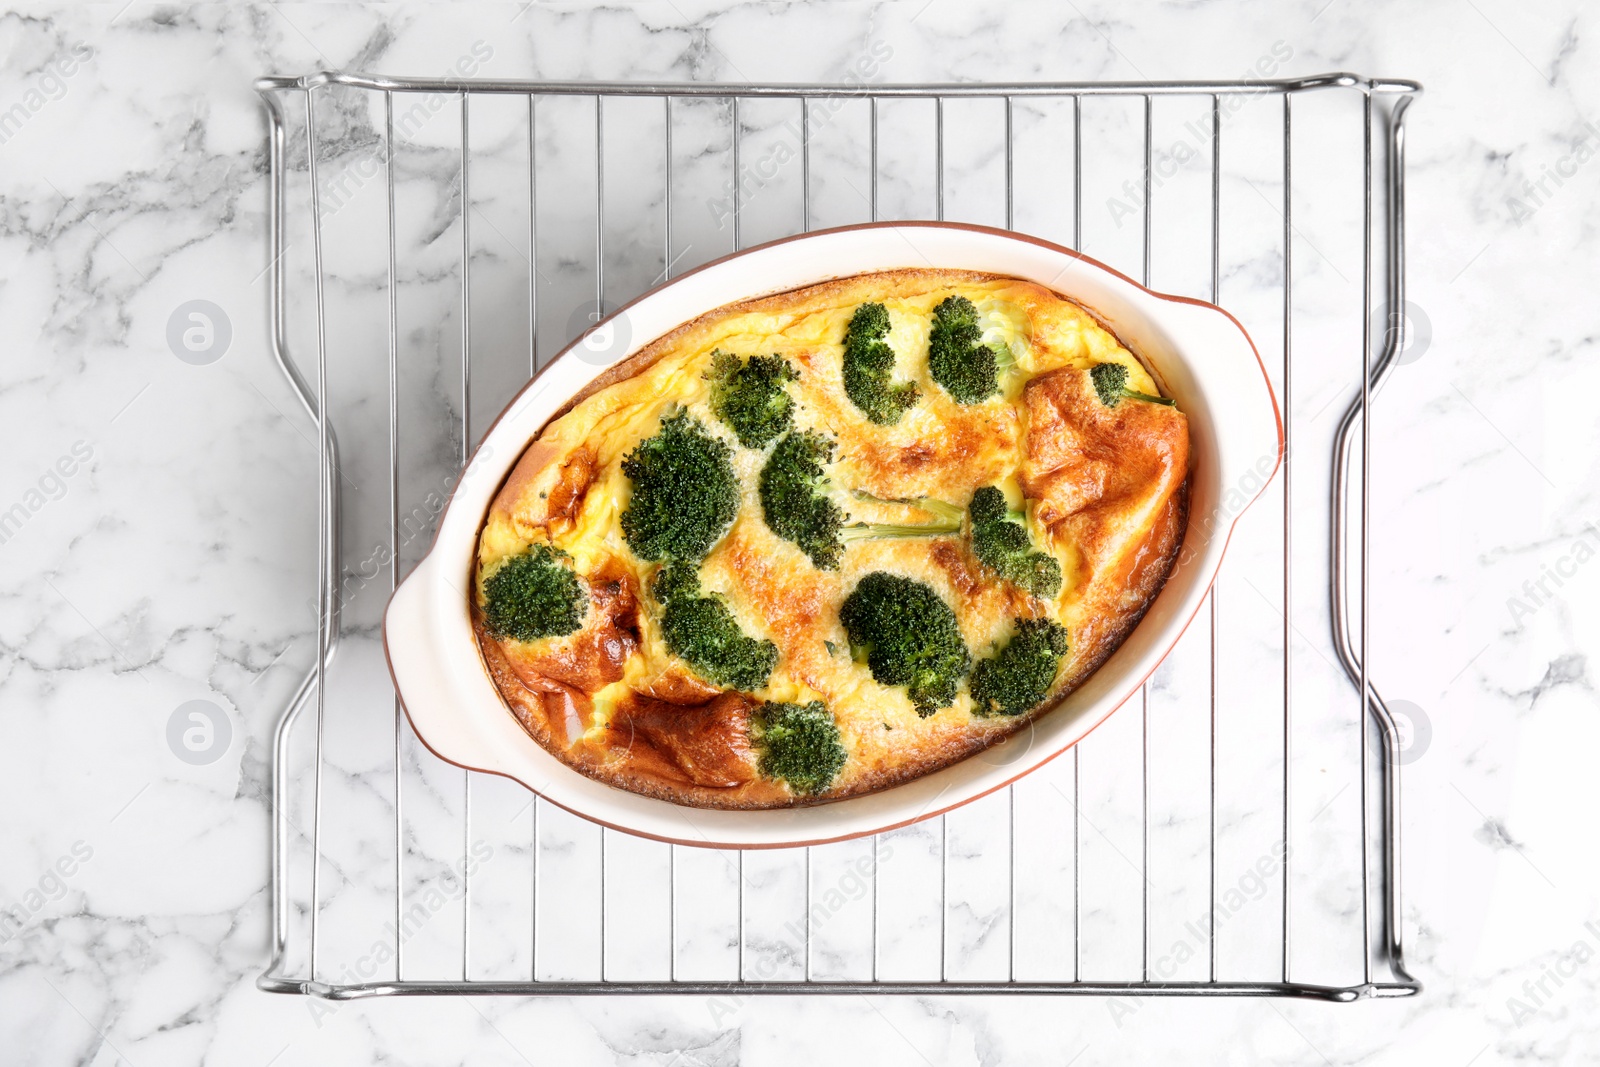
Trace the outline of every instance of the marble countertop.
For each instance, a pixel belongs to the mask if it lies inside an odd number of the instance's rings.
[[[0,1060],[41,1064],[603,1063],[782,1064],[838,1059],[939,1063],[1575,1063],[1600,1058],[1600,861],[1577,815],[1599,800],[1588,741],[1600,739],[1587,654],[1600,630],[1595,409],[1581,380],[1595,379],[1596,155],[1600,98],[1594,14],[1572,0],[1532,6],[1489,0],[1314,0],[1294,5],[900,2],[388,5],[30,4],[0,16],[0,339],[0,514]],[[466,60],[481,75],[511,78],[816,81],[1217,79],[1344,70],[1423,82],[1409,125],[1409,293],[1415,338],[1377,403],[1374,442],[1371,675],[1416,727],[1404,770],[1404,937],[1421,996],[1341,1005],[1289,1000],[996,997],[408,999],[336,1004],[257,991],[270,948],[268,779],[273,725],[311,661],[316,499],[315,429],[273,364],[267,341],[265,121],[253,78],[326,68],[435,76]],[[360,873],[384,863],[351,840],[323,920],[326,950],[392,905]],[[512,893],[474,918],[474,977],[523,961],[527,904]],[[376,770],[333,759],[328,798],[339,815],[378,803]],[[417,840],[459,805],[461,782],[416,770]],[[526,841],[527,794],[486,788],[472,799],[481,824],[505,821]],[[728,872],[699,857],[677,873],[680,897],[715,897]],[[408,949],[408,967],[451,966],[440,921]],[[1113,193],[1089,223],[1107,258],[1126,240]],[[584,828],[543,823],[540,855],[569,856]],[[1348,921],[1360,903],[1307,886],[1308,908]],[[448,476],[450,448],[443,435],[414,477]],[[981,815],[950,830],[956,852],[994,827]],[[1249,260],[1223,286],[1253,307]],[[990,968],[980,921],[971,952],[952,967]],[[917,191],[888,184],[884,201],[911,214]],[[382,596],[351,607],[368,639]],[[616,290],[649,285],[657,259],[636,279],[621,265]],[[1310,368],[1323,353],[1314,328],[1299,351]],[[1340,259],[1307,231],[1308,261]],[[855,854],[838,854],[832,876],[847,887]],[[962,196],[965,161],[953,151],[951,195]],[[1305,780],[1327,774],[1313,737]],[[616,863],[650,862],[616,837]],[[527,856],[495,840],[471,855]],[[351,477],[377,476],[352,444]],[[449,863],[415,844],[416,869]],[[517,261],[483,247],[484,270]],[[685,943],[681,966],[714,968]]]

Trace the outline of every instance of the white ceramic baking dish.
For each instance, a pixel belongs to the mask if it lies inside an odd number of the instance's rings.
[[[1181,636],[1214,580],[1235,521],[1277,470],[1284,441],[1271,383],[1248,335],[1232,316],[1212,304],[1152,292],[1111,269],[1062,246],[1001,230],[950,223],[914,222],[852,226],[776,241],[706,264],[635,300],[552,360],[497,419],[455,490],[429,553],[397,589],[385,613],[384,636],[391,673],[413,729],[434,754],[454,764],[511,778],[577,815],[620,830],[692,846],[779,847],[839,840],[905,825],[982,797],[1062,754],[1135,693]],[[566,402],[604,370],[680,324],[728,303],[854,274],[910,267],[972,269],[1027,279],[1050,288],[1088,308],[1140,358],[1188,416],[1191,435],[1190,524],[1174,571],[1143,619],[1121,646],[1083,685],[1021,731],[956,765],[872,795],[786,810],[730,811],[698,809],[644,797],[594,781],[557,760],[526,735],[505,706],[484,669],[470,623],[467,598],[479,530],[493,496],[529,441]]]

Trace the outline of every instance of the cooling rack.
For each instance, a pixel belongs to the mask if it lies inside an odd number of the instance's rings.
[[[940,994],[1257,995],[1349,1000],[1416,993],[1400,943],[1400,731],[1367,673],[1371,457],[1368,408],[1403,346],[1393,309],[1404,309],[1403,121],[1419,84],[1338,74],[1286,80],[1115,83],[742,85],[423,79],[326,72],[257,81],[269,121],[269,321],[273,354],[318,433],[317,584],[306,605],[319,653],[277,721],[270,758],[273,952],[259,988],[336,999],[402,994]],[[724,852],[648,842],[585,823],[506,781],[444,764],[410,733],[385,671],[378,631],[384,600],[431,539],[433,523],[492,417],[548,355],[583,335],[581,358],[601,358],[620,342],[590,327],[614,307],[684,268],[750,244],[826,225],[929,216],[1004,225],[1071,244],[1156,288],[1222,302],[1252,330],[1277,390],[1287,438],[1282,472],[1240,524],[1210,603],[1142,693],[1075,749],[1002,792],[949,814],[864,841],[769,852]]]

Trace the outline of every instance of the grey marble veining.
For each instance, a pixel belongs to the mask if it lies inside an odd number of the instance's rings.
[[[77,7],[45,2],[0,15],[0,404],[4,580],[0,589],[0,1060],[44,1064],[582,1063],[779,1064],[835,1059],[940,1063],[1578,1063],[1594,1059],[1600,949],[1596,859],[1581,814],[1593,807],[1595,593],[1594,210],[1597,103],[1593,16],[1581,5],[1315,0],[1278,8],[898,2],[730,5],[166,6],[137,1]],[[438,76],[466,57],[499,77],[796,80],[876,80],[1233,78],[1269,61],[1287,75],[1339,69],[1422,80],[1409,142],[1411,347],[1375,405],[1371,673],[1386,695],[1413,708],[1405,777],[1406,943],[1422,997],[1349,1006],[1239,1000],[728,997],[322,1003],[255,991],[268,952],[268,761],[274,720],[312,659],[316,433],[267,351],[265,125],[251,78],[327,67]],[[870,973],[874,897],[857,891],[874,849],[861,842],[812,850],[812,951],[804,952],[805,871],[784,855],[689,852],[606,834],[499,781],[472,785],[473,837],[463,839],[463,779],[404,736],[403,904],[424,914],[401,938],[407,976],[459,974],[462,928],[472,930],[471,976],[733,978],[741,872],[746,976],[853,977]],[[1205,978],[1202,884],[1209,837],[1193,753],[1207,738],[1192,709],[1208,664],[1186,644],[1150,685],[1151,922],[1141,925],[1137,704],[1017,789],[1014,825],[1005,795],[880,839],[876,907],[880,977],[1138,976],[1141,936],[1186,979]],[[451,105],[416,119],[396,164],[404,351],[402,496],[448,490],[465,432],[478,436],[528,368],[527,273],[538,275],[540,359],[555,351],[593,302],[590,102],[540,103],[538,257],[528,261],[524,116],[510,100],[472,110],[473,389],[461,403],[459,120]],[[337,718],[326,735],[320,963],[331,981],[390,975],[394,920],[392,726],[375,632],[389,577],[350,585]],[[1297,473],[1296,718],[1292,910],[1297,978],[1351,981],[1354,956],[1319,933],[1349,927],[1361,903],[1332,868],[1358,825],[1354,720],[1335,713],[1342,689],[1317,620],[1323,520],[1315,477]],[[1230,775],[1218,785],[1218,885],[1243,890],[1217,942],[1219,972],[1275,978],[1279,898],[1253,895],[1247,872],[1280,836],[1256,790],[1280,773],[1276,695],[1248,681],[1283,655],[1275,628],[1279,483],[1233,545],[1220,603],[1229,632],[1261,635],[1226,651]],[[363,166],[382,132],[382,109],[349,94],[317,113],[337,201],[325,204],[336,419],[348,439],[346,565],[358,572],[386,538],[387,456],[359,446],[384,436],[384,270],[361,239],[383,208],[382,182]],[[608,111],[607,304],[734,247],[714,193],[728,165],[727,116],[707,101],[674,104],[675,189],[672,249],[661,229],[659,115],[647,108]],[[1349,117],[1332,97],[1296,99],[1296,412],[1313,453],[1353,382],[1348,343],[1360,234],[1323,189],[1347,189]],[[1282,346],[1279,104],[1272,99],[1229,117],[1222,301],[1249,323],[1270,367]],[[1178,164],[1156,195],[1155,286],[1208,296],[1209,238],[1184,209],[1210,150],[1187,131],[1203,100],[1159,109],[1155,145]],[[1117,148],[1142,120],[1136,101],[1085,104],[1085,131],[1107,147],[1085,160],[1084,250],[1138,275],[1142,232],[1122,180],[1143,165]],[[1070,241],[1070,162],[1048,104],[1017,103],[1017,227]],[[992,107],[947,103],[946,214],[1000,225],[1003,154]],[[812,226],[869,216],[871,182],[851,139],[862,109],[845,105],[812,139]],[[877,202],[883,217],[929,215],[935,203],[927,137],[885,137]],[[746,196],[742,244],[798,229],[796,170],[784,168]],[[196,299],[220,307],[232,337],[222,357],[201,365],[175,358],[168,332]],[[770,101],[740,108],[745,163],[779,151],[792,116]],[[311,783],[298,779],[286,809],[303,879]],[[289,276],[307,276],[304,190],[291,194]],[[994,847],[1013,832],[1023,859],[1013,888],[995,878]],[[210,728],[214,762],[183,760],[183,729]],[[290,304],[293,350],[310,344],[301,286]],[[1079,873],[1066,835],[1078,796],[1086,813]],[[902,101],[891,129],[915,131],[932,106]],[[197,724],[174,713],[198,699],[225,718]],[[604,956],[596,857],[608,862]],[[939,910],[940,854],[956,907]],[[450,889],[470,862],[470,905]],[[401,547],[402,567],[424,550],[420,532]]]

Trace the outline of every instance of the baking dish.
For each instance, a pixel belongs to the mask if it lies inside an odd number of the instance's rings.
[[[492,426],[458,484],[427,556],[397,590],[385,614],[385,644],[397,691],[418,737],[441,758],[461,766],[510,777],[564,808],[608,826],[660,840],[716,847],[778,847],[838,840],[905,825],[986,795],[1065,751],[1133,694],[1179,638],[1213,582],[1233,525],[1275,472],[1282,452],[1281,422],[1270,383],[1251,341],[1236,320],[1211,304],[1151,292],[1096,261],[1040,239],[971,225],[917,222],[870,224],[818,232],[752,248],[698,268],[626,305],[548,363]],[[1172,575],[1137,628],[1095,674],[1029,727],[956,765],[878,793],[813,806],[754,811],[724,811],[686,807],[613,788],[571,770],[528,737],[504,705],[485,671],[472,633],[467,596],[479,529],[493,496],[529,441],[578,393],[615,364],[682,323],[729,303],[843,276],[906,267],[957,268],[1014,276],[1045,285],[1089,309],[1139,357],[1190,418],[1190,525]]]

